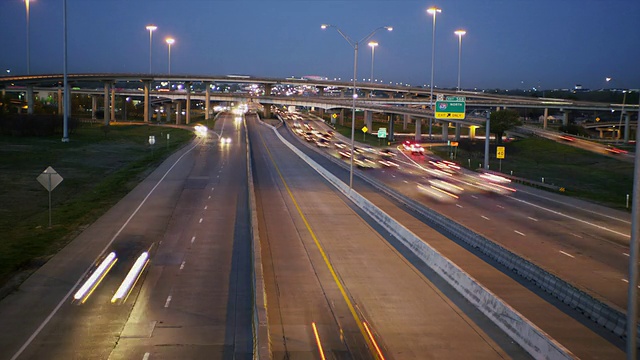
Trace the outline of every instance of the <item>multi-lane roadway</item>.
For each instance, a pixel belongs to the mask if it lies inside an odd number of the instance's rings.
[[[333,188],[280,141],[272,128],[258,121],[256,115],[238,116],[224,113],[205,137],[200,137],[167,160],[139,186],[26,281],[19,290],[0,302],[0,358],[5,359],[75,358],[84,359],[207,359],[250,358],[253,349],[250,211],[248,204],[246,140],[250,140],[271,349],[275,359],[333,358],[527,358],[526,353],[464,299]],[[509,197],[465,189],[454,202],[441,202],[425,196],[416,184],[425,182],[424,155],[411,155],[395,149],[399,168],[370,169],[362,172],[444,214],[613,303],[623,305],[625,289],[623,274],[629,217],[601,208],[582,209],[582,203],[556,199],[521,188]],[[613,344],[472,253],[425,225],[420,218],[358,178],[354,188],[489,288],[575,354],[583,358],[621,358],[620,342]],[[275,130],[341,179],[348,180],[348,170],[321,154],[282,125]],[[107,255],[113,251],[117,260],[92,293],[82,300],[73,300],[74,294]],[[146,251],[151,259],[125,298],[114,302],[112,296],[137,258]]]

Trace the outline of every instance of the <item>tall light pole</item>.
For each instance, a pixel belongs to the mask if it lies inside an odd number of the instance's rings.
[[[26,11],[26,27],[27,47],[27,75],[30,75],[30,0],[23,0],[25,1]]]
[[[170,76],[171,72],[171,45],[173,45],[175,43],[175,39],[168,37],[170,38],[166,38],[166,42],[168,45],[168,73]]]
[[[436,15],[442,11],[442,10],[436,7],[431,7],[426,11],[433,16],[432,35],[432,50],[431,69],[430,92],[430,108],[433,109],[433,92],[434,72],[435,50],[435,41],[436,19]]]
[[[153,31],[157,30],[157,26],[150,24],[151,25],[147,25],[146,28],[149,32],[150,36],[149,45],[149,74],[151,74],[152,64],[152,35]]]
[[[368,44],[371,48],[372,52],[371,59],[371,73],[370,82],[373,82],[374,72],[374,64],[375,46],[376,48],[379,44],[378,43],[374,41],[370,41]]]
[[[458,65],[458,74],[457,91],[460,91],[460,84],[461,64],[461,42],[462,36],[466,34],[465,30],[459,29],[461,30],[456,30],[454,33],[459,36],[458,37]]]
[[[351,190],[353,187],[353,173],[355,132],[355,101],[357,97],[356,87],[357,71],[358,48],[360,43],[364,42],[371,38],[378,30],[385,29],[392,32],[393,28],[390,26],[386,26],[380,27],[374,30],[368,35],[356,42],[346,35],[337,27],[333,25],[322,24],[320,29],[334,28],[354,49],[354,72],[353,77],[352,98],[353,96],[352,107],[351,151],[350,158],[350,175],[349,186]]]

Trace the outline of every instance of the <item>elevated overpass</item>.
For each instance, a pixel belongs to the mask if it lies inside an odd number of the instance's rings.
[[[265,104],[313,107],[325,110],[348,109],[352,107],[351,95],[346,96],[346,91],[351,89],[353,84],[349,82],[311,79],[257,77],[240,75],[185,75],[95,73],[91,74],[68,74],[69,86],[75,88],[71,92],[92,95],[94,112],[97,105],[97,96],[103,96],[104,109],[112,108],[111,112],[105,111],[105,124],[115,117],[114,108],[110,104],[114,102],[116,96],[142,97],[144,104],[144,119],[147,123],[151,117],[152,97],[174,102],[178,109],[176,121],[180,122],[181,109],[184,103],[186,123],[190,123],[191,99],[205,101],[205,119],[210,118],[210,101],[255,102]],[[365,111],[365,122],[371,124],[371,112],[379,112],[403,116],[405,124],[412,120],[416,120],[416,139],[420,136],[422,120],[429,121],[429,133],[435,116],[429,107],[435,99],[430,99],[430,89],[426,88],[374,83],[356,83],[359,93],[364,92],[365,96],[357,99],[355,108]],[[478,109],[529,108],[544,109],[544,129],[549,109],[564,112],[563,123],[568,123],[568,110],[621,111],[626,114],[624,121],[629,122],[629,111],[638,111],[638,105],[588,102],[548,98],[534,98],[491,94],[480,92],[445,90],[438,89],[435,96],[465,96],[467,108]],[[0,77],[0,88],[3,92],[10,91],[26,92],[29,114],[33,111],[33,91],[57,92],[61,100],[63,76],[59,74],[43,74],[45,75],[7,76]],[[468,116],[464,119],[435,120],[449,126],[442,126],[443,138],[448,136],[448,127],[454,125],[457,139],[461,126],[478,127],[485,123],[485,117]],[[240,93],[226,93],[211,91],[212,84],[258,84],[261,90],[258,94]],[[315,95],[277,96],[272,94],[272,90],[279,85],[308,87],[315,89]],[[184,91],[154,91],[153,83],[182,83],[186,85]],[[325,89],[336,89],[341,92],[338,97],[325,94]],[[204,90],[190,90],[193,84],[199,84]],[[384,94],[388,97],[371,96],[373,92]],[[265,114],[270,117],[270,106],[265,106]]]

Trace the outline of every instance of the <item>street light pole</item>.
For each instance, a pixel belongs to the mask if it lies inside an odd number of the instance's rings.
[[[433,109],[433,92],[434,72],[435,50],[435,41],[436,19],[436,15],[442,11],[442,10],[436,7],[431,7],[426,11],[433,16],[432,35],[432,50],[431,69],[430,92],[430,108]]]
[[[375,47],[378,46],[378,43],[374,41],[372,41],[367,44],[371,47],[372,51],[371,60],[371,71],[370,82],[373,82],[374,72],[374,61]]]
[[[171,45],[174,44],[175,40],[172,38],[168,38],[167,37],[166,42],[168,45],[168,73],[170,76],[171,72]]]
[[[353,170],[355,142],[355,116],[357,92],[356,91],[357,68],[358,50],[359,44],[368,40],[379,30],[384,29],[392,31],[394,27],[386,26],[380,27],[374,30],[368,35],[363,38],[359,41],[354,41],[337,27],[333,25],[322,24],[321,29],[326,29],[331,27],[336,29],[336,30],[354,49],[354,68],[352,92],[352,113],[351,136],[350,172],[349,186],[350,190],[353,188]]]
[[[459,36],[458,37],[458,65],[458,74],[457,91],[460,91],[460,84],[461,64],[461,40],[462,36],[466,34],[466,30],[456,30],[454,33]]]
[[[27,47],[27,75],[30,75],[30,0],[25,0],[26,12],[26,27]]]
[[[149,74],[151,74],[152,64],[152,35],[153,31],[157,30],[157,26],[150,24],[151,25],[147,25],[146,28],[149,32],[150,36],[149,45]]]

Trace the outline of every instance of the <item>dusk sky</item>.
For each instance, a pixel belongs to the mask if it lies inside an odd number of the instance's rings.
[[[322,23],[334,24],[357,42],[379,26],[394,26],[393,32],[380,31],[373,37],[380,45],[375,49],[374,78],[387,82],[421,85],[430,83],[432,35],[432,18],[425,10],[431,6],[442,8],[436,19],[435,70],[434,83],[435,87],[456,87],[458,72],[458,39],[455,29],[465,29],[468,33],[462,37],[461,84],[463,88],[571,88],[578,83],[587,88],[640,88],[640,0],[457,0],[423,1],[401,0],[301,1],[287,0],[67,0],[68,15],[68,72],[73,73],[149,73],[149,33],[144,27],[152,23],[159,28],[153,33],[152,56],[152,73],[163,74],[168,73],[168,47],[164,39],[170,35],[176,41],[171,50],[171,74],[218,75],[239,74],[267,77],[283,77],[313,75],[350,80],[353,73],[353,48],[333,29],[321,30]],[[62,73],[63,27],[62,0],[30,0],[31,74]],[[0,68],[5,76],[10,69],[12,75],[27,74],[25,0],[0,0]],[[372,49],[364,43],[359,50],[358,79],[370,78]]]

